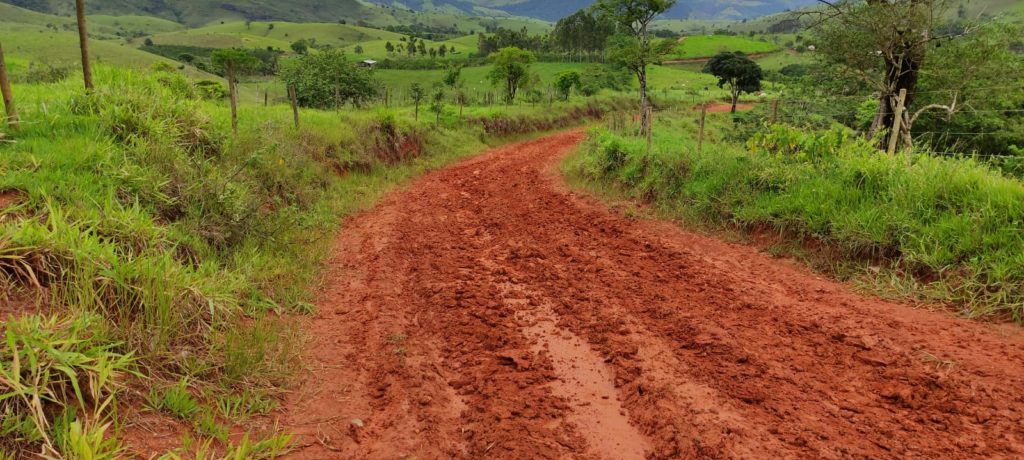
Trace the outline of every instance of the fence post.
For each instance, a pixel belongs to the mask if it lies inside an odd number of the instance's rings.
[[[776,124],[778,119],[778,113],[780,101],[778,99],[774,99],[772,106],[772,109],[771,124]]]
[[[895,154],[901,130],[902,129],[903,113],[905,109],[905,103],[907,94],[907,90],[905,88],[900,90],[894,117],[893,126],[890,134],[889,143],[887,151],[890,154]]]
[[[650,153],[652,149],[652,145],[653,137],[652,133],[653,131],[653,107],[649,105],[647,108],[647,114],[648,126],[646,131],[647,152]]]
[[[697,147],[698,152],[701,152],[703,143],[705,127],[706,112],[707,108],[707,103],[703,102],[701,105],[701,112],[699,122],[698,144]]]
[[[264,92],[264,105],[265,107],[269,105],[269,89],[265,89]]]
[[[17,111],[15,106],[10,82],[8,77],[2,45],[0,45],[0,90],[5,108],[5,119],[12,130],[16,130],[20,128],[20,123]]]
[[[299,130],[300,122],[299,113],[298,109],[297,100],[297,96],[296,91],[294,87],[289,85],[288,88],[288,94],[293,114],[295,128]]]

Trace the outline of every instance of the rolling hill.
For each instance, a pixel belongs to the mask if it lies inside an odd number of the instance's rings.
[[[459,16],[496,17],[522,17],[554,21],[592,4],[593,0],[402,0],[290,0],[286,2],[268,0],[91,0],[89,4],[90,12],[96,14],[153,16],[195,27],[222,20],[276,20],[296,22],[335,22],[341,20],[353,22],[361,21],[378,26],[394,23],[396,19],[406,23],[421,22],[428,23],[430,18],[421,18],[419,14],[425,12],[450,18]],[[817,0],[694,0],[680,3],[667,14],[665,18],[727,19],[731,20],[748,19],[813,4]],[[6,0],[11,4],[35,11],[65,16],[73,15],[74,3],[62,0]]]

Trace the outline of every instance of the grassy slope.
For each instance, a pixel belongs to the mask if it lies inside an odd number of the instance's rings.
[[[300,23],[278,22],[253,22],[247,27],[244,22],[236,22],[209,25],[204,27],[188,30],[189,35],[203,35],[208,34],[245,36],[251,40],[257,39],[273,40],[277,42],[290,44],[301,39],[316,39],[317,43],[339,47],[374,40],[392,40],[397,41],[401,35],[383,30],[333,23]],[[158,42],[170,39],[163,36],[158,36],[153,39]],[[269,30],[269,24],[273,24],[274,28]]]
[[[39,26],[3,23],[0,29],[0,38],[4,45],[5,53],[14,64],[12,72],[15,76],[30,62],[41,63],[57,66],[74,66],[80,59],[80,53],[77,33],[69,31],[55,31]],[[95,62],[139,69],[150,68],[154,63],[162,62],[177,67],[180,63],[138,50],[130,45],[114,41],[90,39],[92,57]],[[201,78],[217,78],[190,68],[190,76]]]
[[[696,127],[690,112],[657,118],[654,153],[646,154],[642,141],[596,131],[585,149],[566,166],[571,173],[599,188],[620,190],[632,197],[651,201],[667,215],[690,223],[776,234],[784,243],[784,251],[803,252],[801,244],[810,239],[823,244],[811,258],[820,262],[819,268],[844,276],[852,276],[882,293],[955,304],[967,316],[995,315],[1024,321],[1024,207],[1024,182],[1006,177],[975,161],[914,155],[908,168],[906,157],[881,155],[865,141],[842,132],[810,133],[792,128],[777,127],[745,148],[721,139],[728,126],[727,115],[712,116],[703,153],[697,152],[694,140]]]
[[[741,51],[749,54],[779,51],[780,47],[774,44],[740,36],[718,35],[709,36],[705,35],[698,35],[684,37],[669,59],[683,59],[709,57],[724,51]]]

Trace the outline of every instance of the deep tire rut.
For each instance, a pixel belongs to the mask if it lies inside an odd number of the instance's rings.
[[[378,207],[347,222],[336,243],[315,318],[310,319],[309,375],[287,401],[281,427],[299,435],[292,458],[498,458],[502,459],[753,458],[1011,458],[1024,456],[1024,341],[1019,327],[981,324],[860,296],[786,261],[774,259],[751,248],[680,231],[671,224],[622,218],[598,203],[567,191],[555,171],[558,161],[583,139],[579,130],[502,148],[428,175],[386,198]]]

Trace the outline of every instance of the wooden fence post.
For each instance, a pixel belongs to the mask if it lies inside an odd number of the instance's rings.
[[[707,108],[707,103],[703,102],[701,105],[701,112],[699,122],[698,144],[697,147],[698,152],[701,152],[703,143],[705,127],[706,112]]]
[[[907,90],[905,88],[900,90],[894,117],[893,126],[890,134],[889,143],[887,151],[890,154],[894,154],[896,151],[902,126],[903,117],[903,113],[905,109],[905,103],[907,94]]]
[[[292,86],[288,86],[288,94],[293,114],[295,128],[299,129],[300,125],[300,121],[298,108],[297,101],[297,96],[295,88]]]
[[[771,124],[776,124],[778,120],[778,113],[780,101],[778,99],[774,99],[772,106],[772,109]]]
[[[647,114],[648,126],[646,131],[647,152],[650,153],[652,149],[653,137],[653,106],[648,105],[647,110]]]
[[[264,105],[265,107],[269,105],[269,89],[265,89],[264,92]]]
[[[19,129],[20,123],[17,111],[14,104],[13,95],[10,81],[8,77],[2,45],[0,43],[0,93],[2,93],[2,99],[5,107],[6,119],[8,125],[13,130]]]

